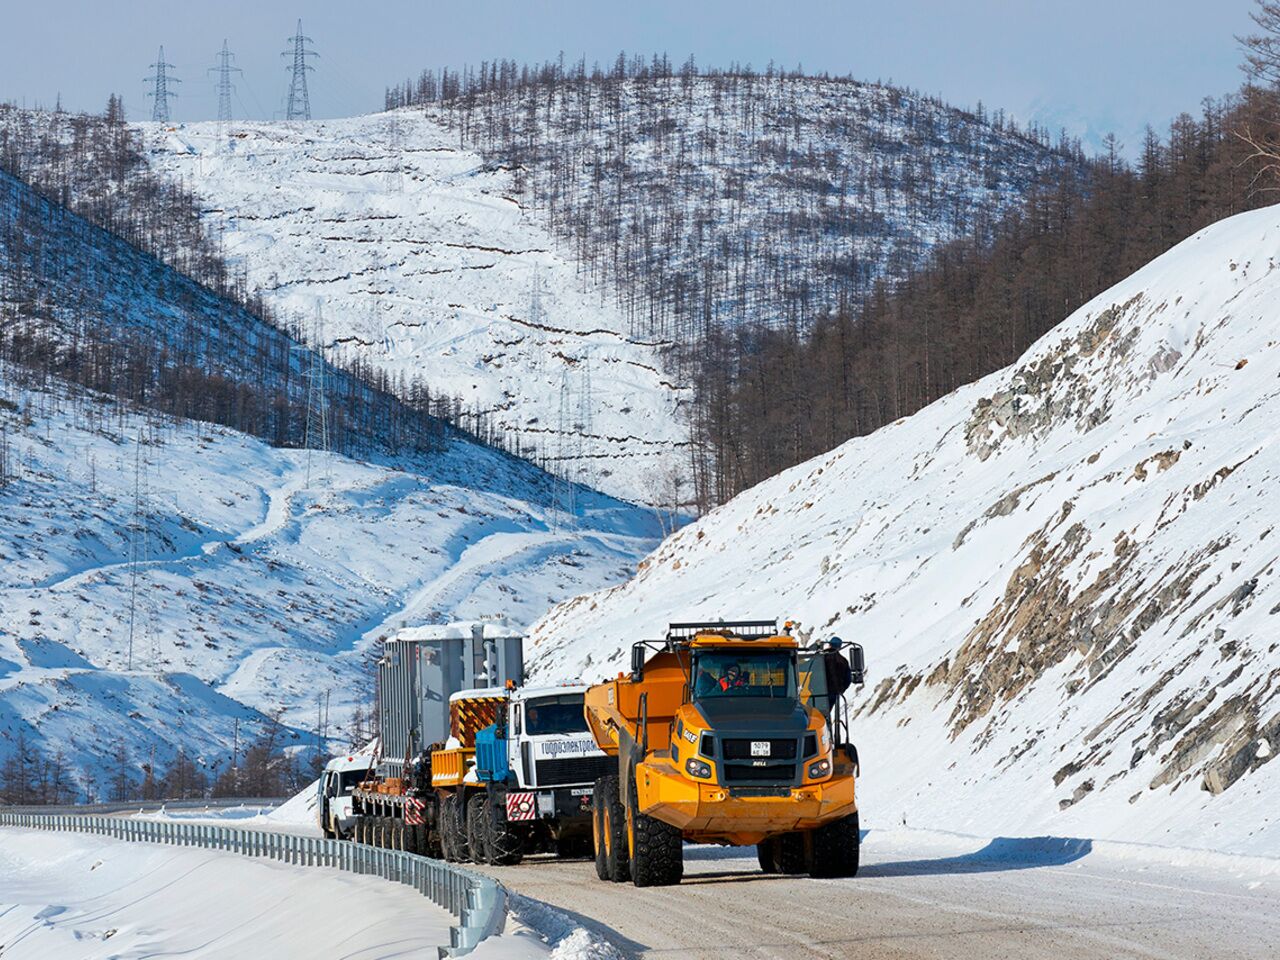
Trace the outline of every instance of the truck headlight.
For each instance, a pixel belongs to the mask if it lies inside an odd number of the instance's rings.
[[[686,770],[692,777],[705,779],[710,777],[712,772],[710,765],[695,758],[689,758],[686,763]]]
[[[831,760],[824,758],[809,764],[807,771],[809,779],[816,779],[824,777],[830,773],[831,769]]]

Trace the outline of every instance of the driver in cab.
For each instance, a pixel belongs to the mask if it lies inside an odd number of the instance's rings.
[[[743,693],[747,692],[747,678],[739,663],[729,663],[724,669],[722,674],[718,679],[708,668],[700,671],[697,686],[697,696]]]

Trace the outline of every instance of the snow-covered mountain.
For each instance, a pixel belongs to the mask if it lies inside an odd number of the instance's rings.
[[[755,324],[803,330],[827,311],[855,308],[882,280],[903,281],[939,243],[986,235],[1000,215],[1019,206],[1040,182],[1080,173],[1083,159],[1069,144],[1055,149],[1039,132],[1026,132],[1000,112],[968,111],[896,85],[750,69],[674,74],[657,59],[617,64],[607,73],[554,62],[526,72],[507,62],[473,75],[456,91],[437,83],[435,100],[422,88],[402,92],[492,162],[514,170],[525,197],[577,259],[620,286],[631,329],[688,342]]]
[[[596,677],[622,667],[631,641],[659,636],[668,620],[773,616],[799,618],[807,637],[840,636],[866,645],[871,683],[855,700],[864,823],[874,826],[896,823],[985,835],[1042,833],[1132,840],[1276,855],[1280,850],[1274,794],[1280,783],[1280,677],[1277,485],[1280,481],[1280,206],[1225,220],[1195,235],[1066,319],[1016,363],[866,438],[857,439],[755,487],[664,542],[630,582],[557,607],[534,628],[540,678]]]
[[[528,624],[556,601],[625,576],[657,540],[657,522],[648,511],[582,491],[575,518],[555,512],[548,475],[516,459],[458,439],[443,451],[382,465],[270,446],[235,431],[129,411],[106,399],[56,387],[36,391],[12,382],[13,369],[0,366],[0,434],[6,447],[9,481],[0,483],[0,753],[8,754],[19,732],[48,758],[60,749],[83,783],[111,766],[116,742],[124,743],[134,768],[154,750],[162,770],[179,747],[209,763],[228,760],[237,720],[242,744],[268,716],[277,714],[310,746],[321,701],[328,700],[329,734],[341,736],[354,709],[371,705],[377,639],[401,625],[503,614]]]
[[[678,415],[684,393],[664,371],[664,342],[632,336],[607,288],[558,254],[554,239],[522,205],[508,171],[487,167],[479,155],[458,145],[458,137],[415,111],[300,124],[269,123],[193,124],[172,129],[143,124],[153,166],[181,179],[202,199],[210,226],[221,232],[226,254],[275,309],[310,319],[321,303],[327,341],[408,382],[420,377],[433,394],[457,397],[468,412],[485,414],[522,454],[582,482],[632,500],[654,503],[661,478],[679,458],[688,434]]]

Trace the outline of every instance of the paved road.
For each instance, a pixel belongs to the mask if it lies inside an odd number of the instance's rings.
[[[592,863],[533,859],[518,867],[486,869],[518,893],[550,903],[604,935],[630,956],[650,958],[822,958],[892,960],[923,958],[1058,960],[1136,958],[1218,958],[1272,960],[1280,956],[1280,875],[1248,871],[1238,878],[1201,866],[1192,872],[1064,846],[1029,850],[955,838],[898,834],[864,840],[862,872],[853,880],[827,881],[761,875],[753,857],[715,848],[686,847],[686,879],[680,887],[643,889],[598,881]]]

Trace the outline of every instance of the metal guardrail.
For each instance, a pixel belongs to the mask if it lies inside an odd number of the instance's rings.
[[[326,866],[358,874],[373,875],[410,886],[458,918],[459,923],[451,928],[451,945],[439,947],[441,957],[461,956],[470,953],[484,939],[502,932],[507,909],[505,888],[492,878],[436,860],[409,853],[350,842],[197,823],[124,819],[82,814],[37,814],[0,811],[0,825],[102,835],[124,840],[206,848],[271,859],[302,866]]]

